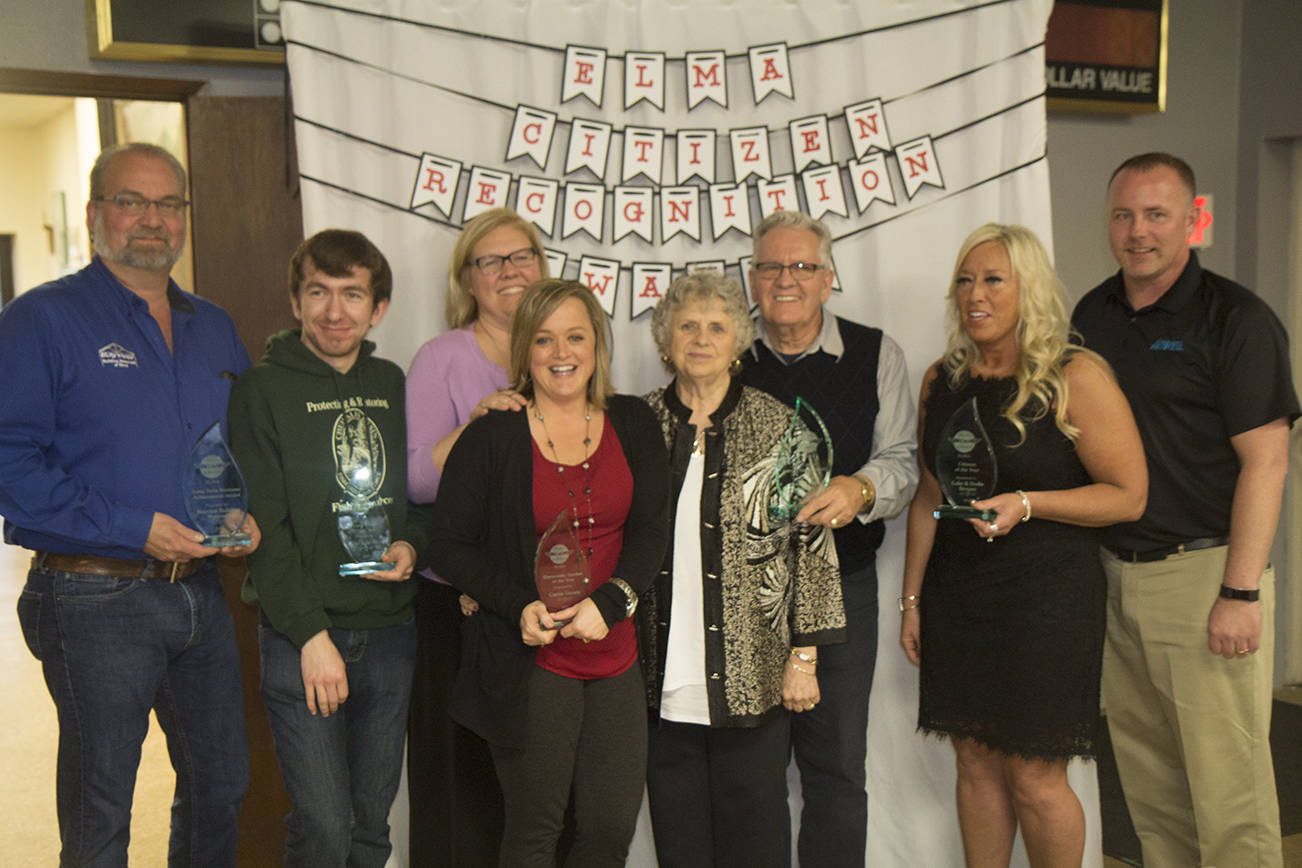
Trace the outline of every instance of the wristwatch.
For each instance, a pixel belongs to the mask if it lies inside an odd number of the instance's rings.
[[[622,579],[612,577],[609,582],[619,588],[626,596],[625,618],[631,618],[636,610],[638,602],[638,596],[627,582]]]
[[[1220,589],[1219,596],[1223,598],[1241,601],[1252,602],[1259,602],[1260,589],[1243,589],[1230,587],[1223,584]]]

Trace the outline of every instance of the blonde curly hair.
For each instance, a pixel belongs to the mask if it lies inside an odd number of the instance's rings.
[[[1041,419],[1052,410],[1056,426],[1074,443],[1080,432],[1067,419],[1068,387],[1065,369],[1068,362],[1081,348],[1072,343],[1072,332],[1065,302],[1065,290],[1037,236],[1025,226],[988,223],[973,231],[963,242],[958,253],[947,295],[947,321],[949,329],[942,365],[952,389],[961,387],[971,374],[972,366],[980,357],[979,350],[963,328],[957,293],[958,273],[968,255],[980,245],[993,241],[1003,246],[1008,256],[1011,270],[1019,282],[1017,337],[1020,350],[1014,374],[1018,390],[1000,412],[1019,432],[1018,446],[1026,439],[1026,422]]]

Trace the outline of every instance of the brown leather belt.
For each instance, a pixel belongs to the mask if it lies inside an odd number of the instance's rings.
[[[203,562],[201,558],[182,562],[165,562],[150,560],[119,559],[81,554],[76,555],[44,552],[35,552],[32,563],[33,568],[43,568],[66,572],[132,578],[160,579],[166,578],[173,582],[196,574]]]

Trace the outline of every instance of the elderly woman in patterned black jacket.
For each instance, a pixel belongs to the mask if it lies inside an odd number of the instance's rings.
[[[779,443],[793,411],[775,398],[733,380],[737,357],[751,344],[753,329],[739,283],[709,271],[676,279],[653,314],[652,333],[674,380],[646,397],[660,421],[670,454],[675,521],[671,547],[661,572],[639,607],[639,635],[651,714],[647,779],[657,859],[662,868],[685,865],[787,866],[790,862],[790,830],[786,783],[790,714],[812,709],[819,699],[817,668],[818,645],[843,641],[845,623],[834,542],[825,528],[771,519],[768,510]]]

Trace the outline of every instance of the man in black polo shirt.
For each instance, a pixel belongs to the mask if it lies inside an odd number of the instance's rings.
[[[1279,866],[1282,862],[1279,817],[1268,738],[1272,696],[1274,573],[1268,563],[1286,474],[1289,427],[1299,414],[1284,329],[1269,307],[1248,289],[1203,269],[1186,243],[1198,217],[1193,172],[1185,162],[1169,154],[1151,153],[1130,158],[1113,173],[1108,190],[1109,239],[1121,271],[1083,297],[1072,317],[1087,346],[1109,360],[1133,408],[1147,454],[1150,481],[1148,507],[1141,520],[1106,530],[1102,555],[1109,582],[1108,630],[1103,673],[1103,698],[1126,799],[1148,866]]]
[[[831,235],[823,223],[796,211],[777,211],[760,223],[755,232],[750,288],[759,313],[752,352],[743,354],[742,382],[767,392],[793,406],[798,396],[813,406],[827,424],[835,455],[829,487],[809,501],[795,518],[832,528],[840,562],[847,629],[846,644],[821,647],[818,660],[792,664],[816,668],[821,700],[793,718],[791,738],[802,781],[803,810],[797,847],[801,866],[863,866],[867,850],[866,744],[868,708],[877,644],[877,587],[874,556],[884,536],[884,521],[902,512],[917,488],[916,421],[903,353],[882,331],[836,317],[822,308],[832,292]]]

